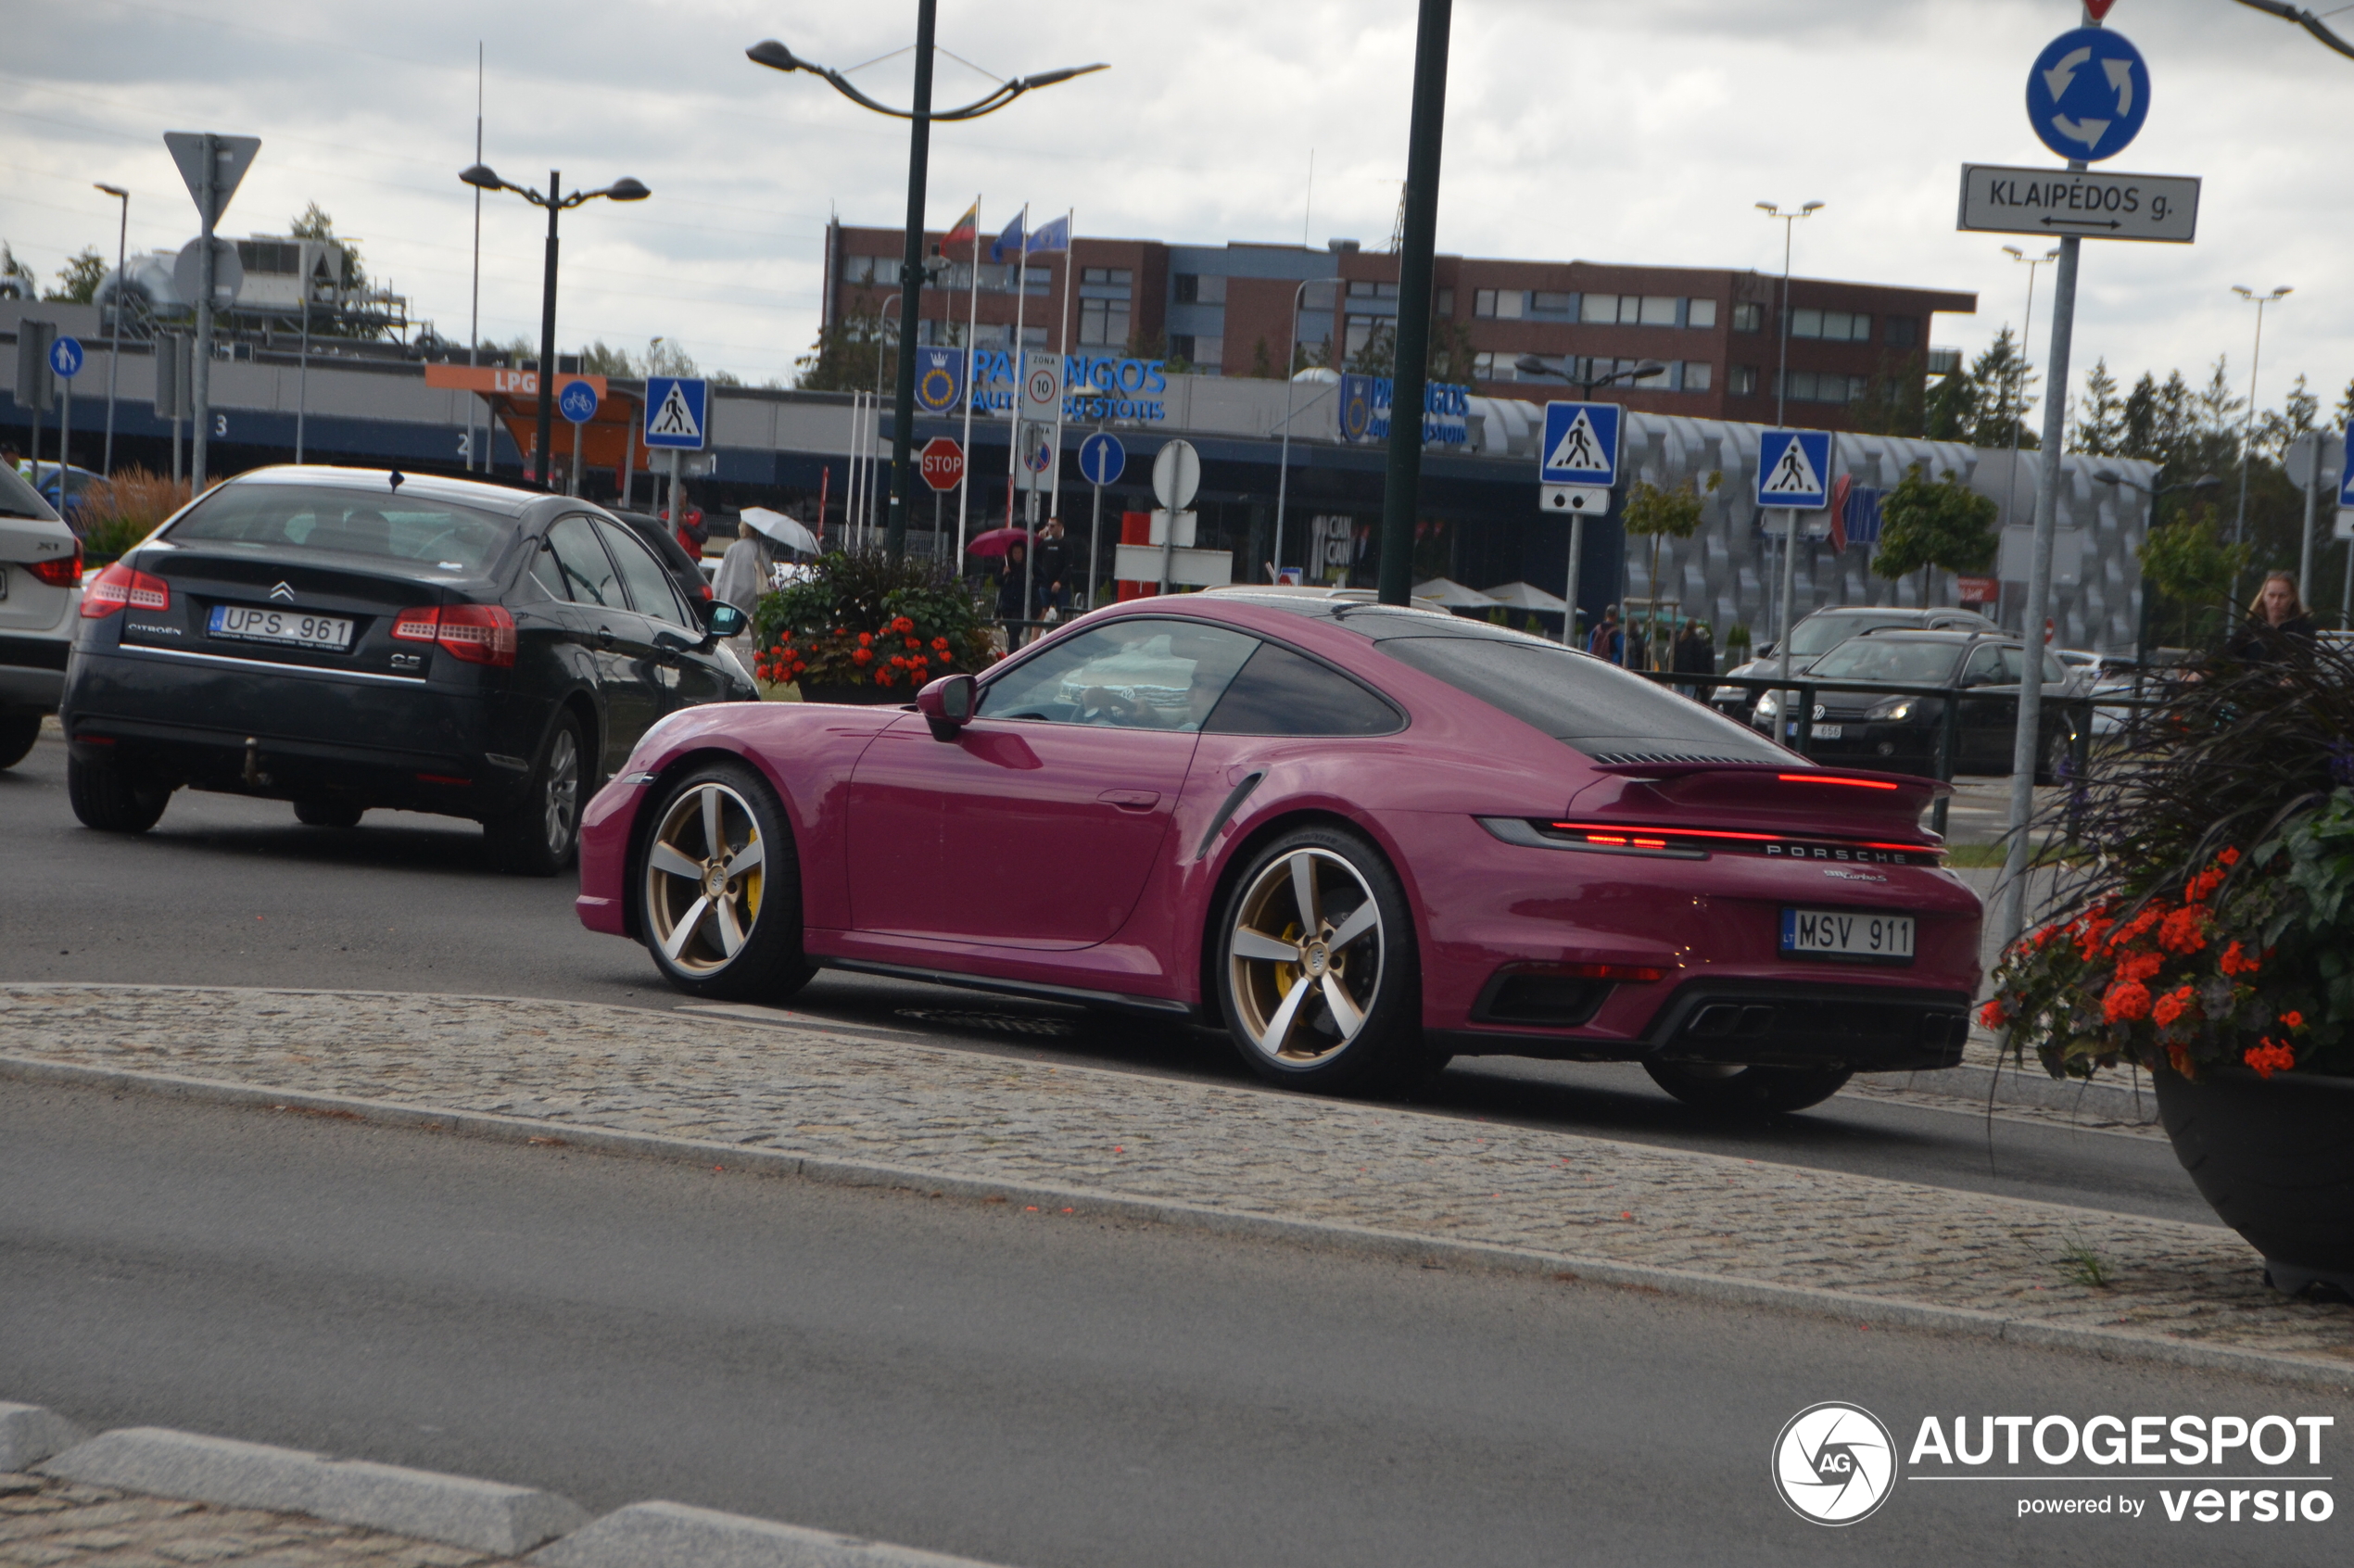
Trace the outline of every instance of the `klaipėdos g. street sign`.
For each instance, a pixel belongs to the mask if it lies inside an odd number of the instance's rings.
[[[2027,110],[2032,129],[2044,145],[2063,158],[2096,162],[2118,155],[2134,139],[2146,118],[2151,99],[2148,68],[2136,48],[2122,35],[2104,28],[2085,27],[2065,32],[2046,45],[2031,69],[2027,87]]]
[[[1830,434],[1819,431],[1770,429],[1761,432],[1755,502],[1760,507],[1808,511],[1824,509],[1829,503]]]
[[[2135,174],[2095,171],[2070,171],[2034,168],[1964,164],[1957,230],[2049,236],[2072,234],[2094,238],[2184,243],[2194,241],[2201,185],[2198,177]]]
[[[651,375],[646,378],[644,443],[650,449],[701,450],[706,446],[709,382],[705,379]]]

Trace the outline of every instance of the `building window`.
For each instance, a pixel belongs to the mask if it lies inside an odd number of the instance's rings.
[[[1529,308],[1531,315],[1568,317],[1575,311],[1577,302],[1576,296],[1569,292],[1536,291],[1529,296]]]
[[[1755,333],[1762,330],[1763,319],[1763,309],[1760,303],[1738,303],[1732,309],[1731,330],[1741,333]]]
[[[1081,300],[1079,342],[1091,348],[1123,345],[1129,337],[1130,315],[1128,303],[1124,301],[1093,298]]]
[[[843,282],[854,285],[872,283],[875,257],[861,255],[852,255],[844,258]]]
[[[1673,326],[1677,324],[1678,299],[1674,297],[1642,297],[1639,301],[1638,321],[1644,325]]]
[[[1455,311],[1455,290],[1449,287],[1436,289],[1435,297],[1435,314],[1441,319],[1451,319]]]
[[[1388,316],[1350,315],[1346,318],[1345,354],[1353,357],[1364,350],[1378,336],[1386,338],[1394,336],[1394,320]]]
[[[1818,309],[1798,308],[1791,312],[1789,331],[1792,337],[1816,339],[1823,336],[1823,312]]]
[[[1497,312],[1498,291],[1493,289],[1475,290],[1474,313],[1476,318],[1494,318]]]
[[[1793,337],[1823,339],[1837,341],[1869,341],[1871,318],[1870,314],[1803,308],[1791,311],[1791,334]]]
[[[1689,392],[1704,392],[1710,390],[1712,380],[1712,365],[1706,361],[1686,361],[1683,367],[1682,390]]]
[[[1843,373],[1792,371],[1788,373],[1787,395],[1791,401],[1845,403],[1854,401],[1865,396],[1867,377]]]
[[[1227,278],[1223,275],[1178,273],[1174,275],[1174,296],[1176,303],[1186,304],[1223,305],[1226,301]]]
[[[1048,346],[1049,335],[1047,326],[1024,324],[1022,331],[1022,340],[1025,349],[1043,349]]]
[[[1688,303],[1687,325],[1695,328],[1714,328],[1717,322],[1717,301],[1706,298],[1692,298]]]
[[[1591,324],[1614,324],[1620,320],[1620,297],[1611,294],[1589,293],[1582,295],[1579,319],[1582,322]]]
[[[1298,294],[1298,309],[1302,311],[1329,311],[1335,307],[1335,282],[1332,280],[1310,281]]]
[[[1353,280],[1348,283],[1348,292],[1350,298],[1373,298],[1395,300],[1398,297],[1398,285],[1394,282],[1379,282],[1372,280]]]
[[[1492,352],[1480,352],[1474,357],[1474,380],[1478,381],[1489,381],[1508,378],[1500,374],[1497,362],[1499,356]]]
[[[1499,319],[1514,320],[1521,319],[1525,315],[1526,292],[1518,290],[1500,290],[1496,292],[1494,315]]]
[[[1919,322],[1917,317],[1891,315],[1885,319],[1885,341],[1889,347],[1909,348],[1917,346],[1919,339]]]
[[[1196,337],[1194,349],[1187,357],[1200,373],[1220,374],[1222,369],[1222,337],[1204,335]]]
[[[1728,383],[1728,393],[1742,396],[1754,395],[1758,390],[1759,379],[1757,367],[1749,365],[1734,365],[1729,368]]]

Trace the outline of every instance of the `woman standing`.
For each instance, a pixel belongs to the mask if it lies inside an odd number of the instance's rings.
[[[2301,601],[2296,575],[2283,570],[2268,574],[2248,610],[2248,619],[2228,643],[2227,651],[2232,657],[2253,663],[2274,662],[2310,653],[2318,637],[2315,623]]]

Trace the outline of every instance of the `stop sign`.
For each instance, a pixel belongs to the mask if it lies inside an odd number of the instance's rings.
[[[938,436],[927,443],[920,451],[922,475],[929,486],[936,491],[945,491],[956,487],[965,473],[965,456],[957,442],[948,436]]]

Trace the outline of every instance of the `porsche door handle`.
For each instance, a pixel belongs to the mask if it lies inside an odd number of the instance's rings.
[[[1157,791],[1132,790],[1109,790],[1099,794],[1098,800],[1113,804],[1120,810],[1137,813],[1148,812],[1158,804],[1160,797]]]

